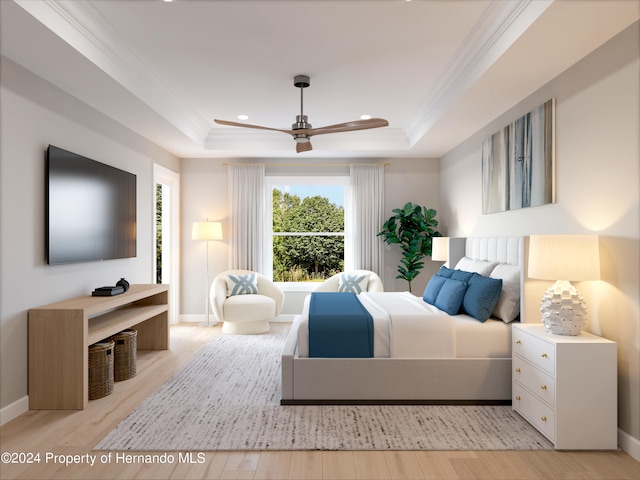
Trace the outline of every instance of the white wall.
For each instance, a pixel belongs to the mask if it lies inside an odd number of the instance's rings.
[[[227,160],[213,159],[183,159],[181,169],[182,191],[182,318],[201,320],[195,316],[204,314],[205,304],[205,245],[190,239],[191,226],[194,221],[209,220],[223,221],[223,236],[228,239],[227,167],[223,165]],[[385,168],[385,219],[392,215],[393,208],[400,208],[408,201],[439,210],[438,160],[410,159],[377,160],[353,160],[357,163],[390,163]],[[400,291],[409,289],[406,281],[395,279],[397,266],[401,257],[398,246],[385,246],[385,272],[383,276],[385,290]],[[306,166],[298,167],[266,167],[266,175],[348,175],[348,161],[344,160],[345,167],[330,168]],[[228,241],[210,242],[209,279],[227,269]],[[414,292],[421,293],[430,277],[442,263],[431,262],[427,259],[423,271],[414,282]],[[335,159],[322,160],[315,159],[311,161],[299,160],[299,163],[336,163]],[[287,304],[283,310],[290,314],[296,308]],[[279,162],[266,159],[262,162],[267,165]]]
[[[392,209],[401,208],[409,201],[413,203],[435,209],[437,213],[436,219],[440,220],[442,216],[440,204],[439,173],[439,167],[437,159],[414,159],[398,161],[393,159],[390,166],[385,170],[385,209],[387,213],[385,219],[393,215]],[[404,280],[394,278],[398,275],[397,268],[402,257],[401,250],[397,245],[385,245],[385,270],[383,280],[386,291],[408,291],[408,283]],[[429,257],[424,259],[424,268],[412,283],[412,292],[417,295],[421,295],[428,281],[442,264],[442,262],[432,262]]]
[[[132,283],[151,283],[153,279],[153,161],[175,170],[180,166],[176,158],[2,56],[0,72],[0,218],[1,222],[0,245],[0,410],[26,399],[28,381],[27,358],[27,313],[30,308],[90,293],[95,287],[113,284],[122,276]],[[45,256],[45,152],[49,143],[132,173],[137,174],[137,258],[48,267]]]
[[[209,220],[222,222],[223,232],[223,241],[209,242],[209,283],[219,273],[228,269],[229,247],[227,180],[227,168],[220,159],[183,159],[181,167],[181,301],[181,313],[185,321],[202,321],[206,305],[206,262],[206,242],[191,240],[192,222]],[[200,317],[190,318],[195,315]]]
[[[640,210],[639,205],[640,157],[639,142],[640,122],[639,27],[638,22],[537,91],[443,157],[440,161],[442,214],[449,236],[475,236],[574,233],[595,233],[600,236],[602,273],[602,281],[579,283],[589,305],[590,317],[588,330],[618,342],[619,427],[638,441],[640,437]],[[557,202],[551,205],[486,215],[481,214],[481,143],[484,138],[551,97],[556,97],[556,162]],[[539,299],[548,283],[537,281],[528,285],[526,321],[536,321]]]

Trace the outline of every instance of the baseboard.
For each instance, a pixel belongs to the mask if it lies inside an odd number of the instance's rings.
[[[29,410],[29,403],[28,396],[24,396],[24,397],[8,405],[0,410],[0,426],[4,425],[14,419],[25,413]]]
[[[618,444],[620,448],[636,460],[640,462],[640,440],[623,431],[620,429],[618,429]]]
[[[198,324],[206,322],[206,316],[203,314],[180,314],[179,319],[180,323],[196,323]],[[216,318],[212,314],[209,317],[209,325],[215,325],[218,323]]]

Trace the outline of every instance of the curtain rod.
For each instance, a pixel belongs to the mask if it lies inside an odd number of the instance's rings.
[[[223,163],[222,166],[244,165],[251,166],[263,165],[266,167],[329,167],[345,167],[353,165],[358,166],[366,166],[381,165],[385,167],[392,165],[389,163],[380,164],[374,163],[360,163],[350,164],[346,163],[344,164],[334,163],[312,164],[277,163],[237,163],[231,164],[227,163]]]

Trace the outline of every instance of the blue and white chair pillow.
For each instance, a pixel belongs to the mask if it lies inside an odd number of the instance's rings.
[[[226,279],[227,291],[227,296],[251,294],[258,294],[258,283],[257,274],[253,273],[254,274],[241,274],[227,275]]]
[[[368,285],[369,281],[369,274],[357,274],[341,273],[339,279],[338,292],[345,292],[359,294],[367,290]]]

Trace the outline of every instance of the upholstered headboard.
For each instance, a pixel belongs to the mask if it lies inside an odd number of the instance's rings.
[[[515,265],[519,265],[524,271],[524,237],[467,237],[465,238],[449,238],[449,265],[452,269],[464,255],[465,256],[472,259],[490,261],[495,261]]]
[[[448,240],[448,266],[454,269],[462,257],[467,257],[473,260],[482,260],[520,266],[520,313],[525,312],[524,300],[525,261],[525,237],[450,237]]]

